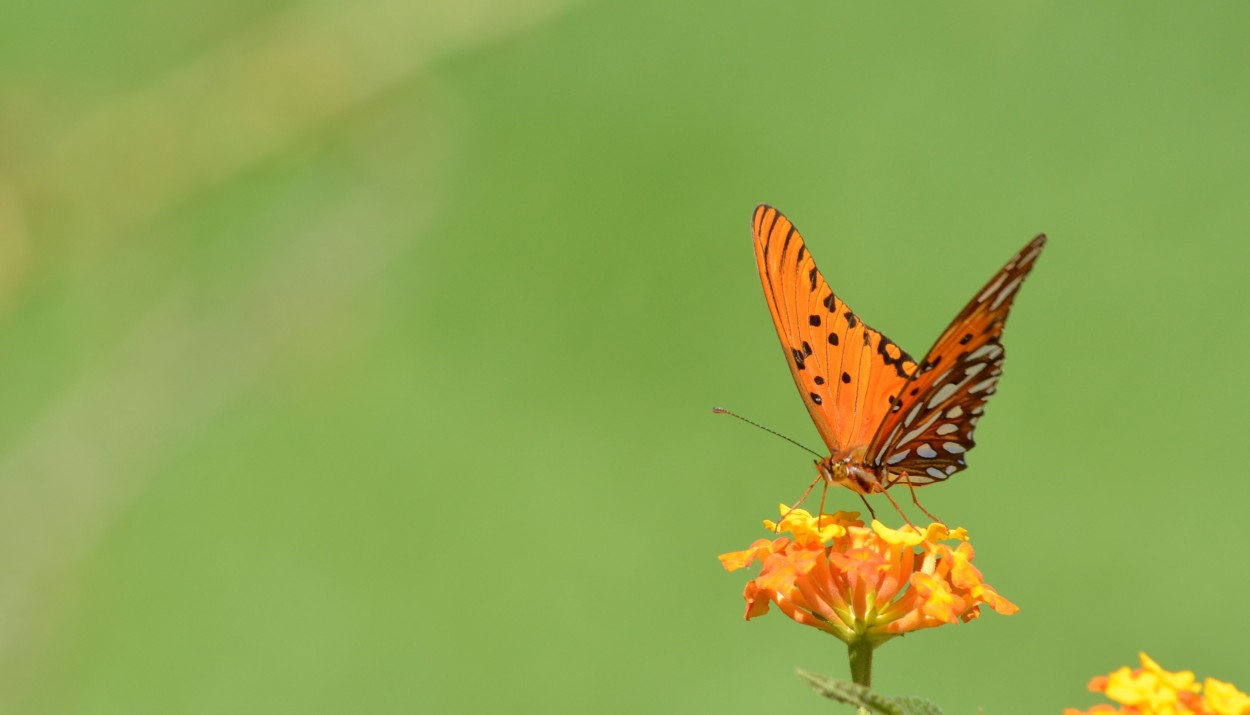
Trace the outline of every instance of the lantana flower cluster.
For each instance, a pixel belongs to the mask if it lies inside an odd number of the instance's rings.
[[[1191,671],[1168,672],[1145,654],[1140,653],[1142,667],[1135,669],[1124,667],[1107,675],[1093,678],[1089,684],[1090,691],[1102,693],[1123,707],[1118,708],[1104,704],[1085,711],[1068,708],[1063,715],[1088,715],[1118,713],[1126,715],[1250,715],[1250,697],[1230,684],[1211,678],[1199,685]]]
[[[867,527],[856,512],[838,512],[817,517],[804,510],[782,507],[782,522],[764,521],[765,527],[774,533],[789,532],[792,536],[758,540],[745,550],[719,556],[726,570],[734,571],[759,560],[761,572],[745,586],[746,619],[762,616],[774,605],[793,621],[825,631],[850,644],[866,641],[873,647],[904,633],[978,618],[982,604],[1008,616],[1019,609],[983,581],[981,572],[971,564],[974,553],[965,530],[934,523],[922,530],[908,525],[896,531],[875,520]]]

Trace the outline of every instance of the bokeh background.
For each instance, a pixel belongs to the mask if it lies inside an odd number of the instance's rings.
[[[792,668],[846,675],[840,644],[778,616],[742,621],[742,573],[724,574],[715,557],[765,535],[758,525],[813,478],[809,456],[788,444],[709,411],[723,404],[809,444],[819,444],[783,364],[754,269],[748,219],[757,202],[775,203],[799,225],[830,283],[863,317],[917,355],[1008,256],[1040,230],[1053,239],[1017,303],[1006,337],[1010,358],[966,473],[922,493],[930,510],[971,530],[987,580],[1024,610],[894,641],[877,654],[876,685],[886,693],[927,695],[954,713],[1051,713],[1096,702],[1084,684],[1147,651],[1162,663],[1250,686],[1245,453],[1250,247],[1250,54],[1244,6],[1129,2],[785,3],[529,0],[172,3],[142,0],[60,3],[0,3],[0,688],[0,713],[827,712]]]

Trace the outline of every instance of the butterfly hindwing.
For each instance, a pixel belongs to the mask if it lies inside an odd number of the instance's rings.
[[[830,451],[868,444],[905,385],[918,371],[915,360],[878,331],[863,323],[853,311],[831,291],[794,226],[777,209],[761,204],[753,215],[753,231],[757,262],[768,305],[791,372],[808,412]]]
[[[899,409],[888,414],[880,426],[866,456],[870,464],[904,476],[900,480],[917,485],[943,480],[966,466],[965,453],[974,446],[973,432],[990,395],[995,392],[1005,355],[1000,339],[1007,316],[1020,285],[1032,269],[1046,241],[1045,235],[1039,235],[1017,253],[979,292],[947,328],[926,355],[916,376],[898,393]]]

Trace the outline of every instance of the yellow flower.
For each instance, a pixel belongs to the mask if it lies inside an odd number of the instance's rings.
[[[1142,667],[1134,670],[1124,667],[1106,676],[1094,677],[1088,686],[1091,691],[1104,693],[1106,697],[1126,707],[1118,710],[1104,704],[1085,711],[1071,709],[1065,710],[1065,715],[1086,715],[1090,713],[1123,713],[1127,715],[1250,715],[1250,697],[1239,691],[1230,684],[1208,678],[1201,687],[1191,671],[1168,672],[1145,654],[1140,653]]]
[[[1209,710],[1216,715],[1250,715],[1250,696],[1238,690],[1232,685],[1208,677],[1204,682],[1205,700]]]
[[[973,550],[963,529],[951,530],[938,522],[921,531],[909,525],[895,531],[875,521],[867,528],[854,511],[814,517],[808,512],[783,506],[781,523],[764,522],[769,531],[789,531],[794,538],[760,539],[743,551],[724,554],[720,558],[726,569],[732,571],[761,561],[761,573],[745,585],[746,619],[766,614],[773,605],[796,622],[823,630],[850,644],[866,641],[873,647],[903,633],[977,618],[982,604],[1007,615],[1019,609],[982,581],[981,572],[972,565]],[[956,548],[943,541],[960,541]]]

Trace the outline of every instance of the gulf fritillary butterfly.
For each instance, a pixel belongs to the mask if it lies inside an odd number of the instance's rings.
[[[1045,245],[1046,235],[1037,235],[1003,266],[959,313],[919,363],[879,331],[870,328],[829,288],[793,224],[772,206],[759,205],[753,216],[754,245],[764,292],[791,374],[813,421],[830,453],[816,462],[819,481],[847,487],[861,496],[882,492],[899,483],[913,488],[943,480],[966,467],[965,454],[974,446],[973,431],[1001,375],[1005,355],[1000,336],[1015,296]]]

